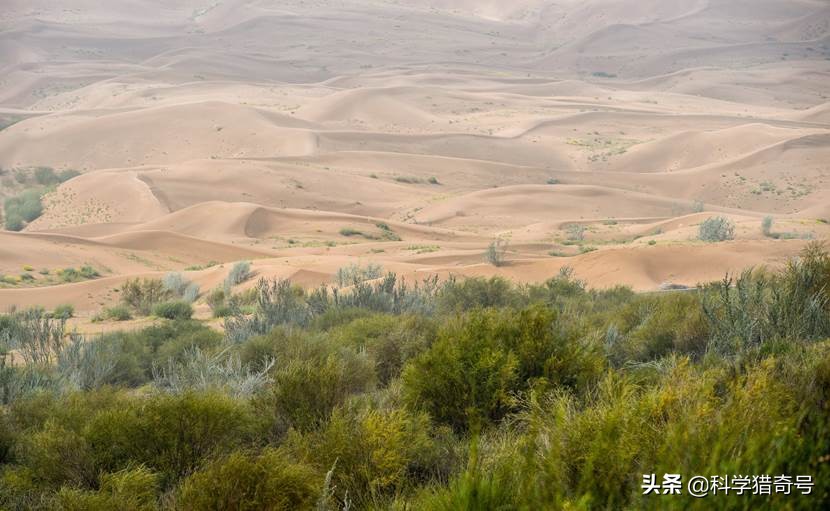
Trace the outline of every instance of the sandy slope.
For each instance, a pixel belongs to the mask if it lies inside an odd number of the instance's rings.
[[[34,1],[10,0],[0,14],[0,197],[16,193],[15,170],[44,165],[83,172],[44,197],[45,213],[19,234],[0,232],[0,274],[15,277],[34,267],[35,283],[0,284],[0,307],[72,302],[85,315],[118,298],[113,290],[127,279],[216,262],[220,265],[188,274],[206,289],[220,284],[232,261],[252,259],[260,277],[289,277],[307,286],[329,281],[340,265],[374,261],[413,280],[428,275],[502,275],[521,281],[544,281],[566,264],[594,286],[625,284],[645,292],[667,281],[692,285],[750,265],[777,264],[798,252],[806,240],[773,240],[760,233],[761,218],[774,215],[774,231],[791,237],[827,239],[830,225],[830,6],[818,0],[526,0],[510,2],[459,0],[194,0]],[[718,213],[737,222],[737,241],[713,244],[695,241],[699,223]],[[102,278],[63,286],[36,271],[93,265]],[[483,262],[483,250],[497,235],[510,241],[507,266],[497,269]],[[586,228],[582,242],[568,241],[570,225]]]

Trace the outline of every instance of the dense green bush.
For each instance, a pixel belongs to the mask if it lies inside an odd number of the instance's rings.
[[[281,429],[293,428],[304,431],[313,429],[327,422],[333,410],[351,395],[370,390],[374,383],[374,375],[368,359],[358,354],[345,352],[339,357],[333,354],[323,359],[294,359],[280,365],[274,373],[274,383],[273,392],[268,401],[273,411],[275,432]]]
[[[322,429],[302,435],[295,434],[287,440],[288,449],[301,458],[323,470],[333,466],[332,483],[341,501],[350,500],[360,508],[380,507],[385,497],[393,496],[402,492],[414,482],[428,479],[431,467],[442,462],[436,442],[428,433],[431,429],[427,415],[415,414],[399,409],[388,411],[353,408],[338,408]]]
[[[69,511],[107,511],[111,510],[120,511],[152,511],[157,509],[158,475],[141,466],[134,469],[127,469],[113,474],[101,474],[100,479],[100,487],[97,491],[83,490],[72,487],[63,487],[57,494],[57,509]]]
[[[4,202],[4,216],[6,229],[14,231],[18,231],[22,229],[24,225],[40,217],[43,211],[41,199],[42,191],[31,189],[24,191],[17,196],[6,198]]]
[[[97,467],[112,471],[121,470],[135,464],[141,464],[161,474],[163,484],[169,486],[199,467],[209,456],[229,452],[249,441],[256,430],[256,423],[250,409],[246,404],[220,394],[206,394],[186,393],[181,395],[157,395],[149,398],[130,400],[122,406],[103,411],[91,417],[83,430],[82,436]]]
[[[386,385],[399,376],[404,366],[407,362],[427,349],[436,335],[436,324],[423,317],[412,315],[403,316],[383,315],[379,314],[358,319],[330,331],[330,336],[339,343],[358,351],[366,351],[375,363],[375,372],[380,383]]]
[[[174,301],[162,302],[155,305],[152,311],[155,316],[162,318],[174,320],[189,320],[192,316],[193,312],[193,308],[189,302],[180,300],[176,300]]]
[[[565,388],[579,390],[595,379],[602,372],[604,362],[595,349],[581,343],[559,321],[555,312],[540,306],[519,310],[476,310],[445,326],[430,349],[415,359],[407,368],[403,377],[404,387],[410,402],[423,407],[436,419],[460,430],[498,420],[514,408],[516,393],[534,388]]]
[[[260,511],[289,511],[311,509],[316,502],[320,493],[323,479],[322,474],[305,465],[293,462],[278,450],[266,449],[262,454],[254,455],[238,451],[212,462],[190,476],[183,482],[176,500],[178,509],[194,511],[224,509]]]

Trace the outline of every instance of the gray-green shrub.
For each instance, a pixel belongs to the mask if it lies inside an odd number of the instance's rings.
[[[731,240],[735,238],[735,223],[725,217],[718,216],[708,218],[700,224],[698,238],[703,241],[710,242],[717,242]]]

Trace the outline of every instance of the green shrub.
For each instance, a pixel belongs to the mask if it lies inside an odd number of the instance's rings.
[[[149,314],[152,309],[156,304],[166,300],[169,296],[169,292],[165,290],[162,281],[158,279],[141,279],[138,278],[129,280],[123,284],[120,290],[122,302],[140,314],[145,315]]]
[[[25,224],[22,217],[18,211],[12,211],[6,210],[4,220],[4,224],[6,229],[10,231],[22,231],[25,226]]]
[[[202,394],[187,393],[180,395],[157,395],[147,398],[134,399],[123,405],[99,413],[91,417],[83,432],[83,439],[89,447],[96,465],[107,471],[117,471],[135,465],[143,465],[160,474],[163,486],[168,487],[197,468],[210,456],[229,452],[249,441],[255,429],[255,420],[246,404],[223,395],[210,393]]]
[[[53,168],[47,167],[39,167],[35,169],[34,176],[35,180],[38,184],[46,186],[54,184],[58,182],[58,178]]]
[[[708,346],[709,328],[698,296],[690,293],[676,292],[658,296],[648,296],[635,299],[615,313],[606,333],[606,345],[610,358],[618,363],[655,360],[671,353],[689,354],[698,357],[704,354]]]
[[[403,382],[408,401],[415,406],[422,406],[432,417],[459,430],[500,419],[513,408],[513,396],[522,390],[563,386],[578,390],[598,377],[604,367],[598,353],[578,343],[558,321],[556,313],[539,305],[518,311],[504,310],[474,311],[447,325],[429,350],[413,360],[404,371]]]
[[[330,335],[337,343],[358,351],[366,351],[373,361],[377,377],[381,384],[386,385],[399,376],[406,362],[423,352],[428,348],[436,334],[435,324],[425,318],[412,315],[408,316],[375,315],[356,319],[348,324],[332,330]]]
[[[153,315],[162,318],[173,320],[189,320],[192,316],[193,312],[193,308],[190,303],[181,300],[158,303],[153,308]]]
[[[139,467],[134,469],[128,469],[115,473],[101,475],[100,490],[94,491],[82,490],[70,487],[63,487],[57,494],[57,507],[62,510],[93,511],[97,510],[106,511],[110,510],[123,511],[152,511],[157,509],[158,476],[144,467]]]
[[[323,429],[302,435],[294,434],[287,441],[288,449],[296,453],[300,458],[322,470],[333,467],[331,484],[341,502],[349,498],[360,509],[368,508],[373,504],[378,507],[382,507],[383,498],[402,492],[418,479],[429,477],[431,468],[448,460],[439,458],[436,443],[427,433],[431,428],[428,417],[424,414],[415,414],[399,409],[387,411],[371,409],[338,408]]]
[[[126,321],[132,319],[132,316],[128,307],[118,305],[105,309],[104,315],[108,319],[116,321]]]
[[[440,289],[437,299],[438,310],[444,313],[457,313],[479,308],[503,307],[518,306],[524,302],[519,292],[507,280],[500,277],[492,277],[488,279],[482,278],[469,278],[458,281],[452,281]]]
[[[338,232],[343,236],[347,237],[358,236],[364,236],[363,232],[353,228],[343,228]]]
[[[721,216],[708,218],[700,224],[698,238],[703,241],[710,242],[717,242],[735,239],[735,224],[730,220]]]
[[[64,304],[56,307],[53,311],[53,317],[60,319],[69,319],[73,317],[75,311],[74,307],[70,304]]]
[[[183,481],[177,495],[176,502],[178,509],[197,511],[218,509],[288,511],[312,509],[319,493],[323,477],[307,465],[291,462],[280,450],[266,449],[262,454],[254,455],[238,451],[212,462]]]
[[[290,427],[303,431],[308,431],[326,423],[335,407],[343,403],[352,394],[364,392],[371,389],[374,383],[374,373],[369,360],[364,356],[344,352],[341,356],[330,355],[323,359],[295,359],[282,362],[274,371],[273,393],[268,397],[265,403],[272,410],[271,414],[274,419],[274,431],[277,433]]]
[[[13,231],[18,231],[22,230],[25,224],[33,221],[42,215],[43,209],[41,198],[41,191],[37,190],[26,190],[16,196],[6,198],[4,202],[4,216],[6,229]]]

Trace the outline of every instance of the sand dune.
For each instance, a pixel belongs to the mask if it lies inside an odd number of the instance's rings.
[[[46,191],[43,214],[19,233],[0,233],[0,306],[75,303],[79,314],[89,314],[118,298],[113,290],[126,279],[220,263],[188,274],[206,289],[220,284],[233,261],[251,259],[259,276],[291,278],[308,287],[329,281],[340,266],[373,261],[408,278],[501,275],[525,282],[544,280],[568,264],[593,286],[624,284],[648,292],[667,280],[692,285],[750,265],[776,264],[797,253],[807,240],[772,240],[759,229],[762,217],[773,215],[776,231],[790,237],[828,239],[830,215],[830,7],[815,0],[521,0],[513,2],[458,0],[280,0],[164,3],[159,0],[74,1],[12,0],[0,10],[0,199],[34,186],[32,166],[79,170],[81,175]],[[717,214],[736,222],[736,241],[704,244],[696,239],[700,223]],[[497,268],[484,262],[484,251],[496,236],[508,240],[507,266]],[[85,282],[62,284],[56,270],[92,265],[102,276]],[[580,240],[568,239],[575,225],[585,228]]]

